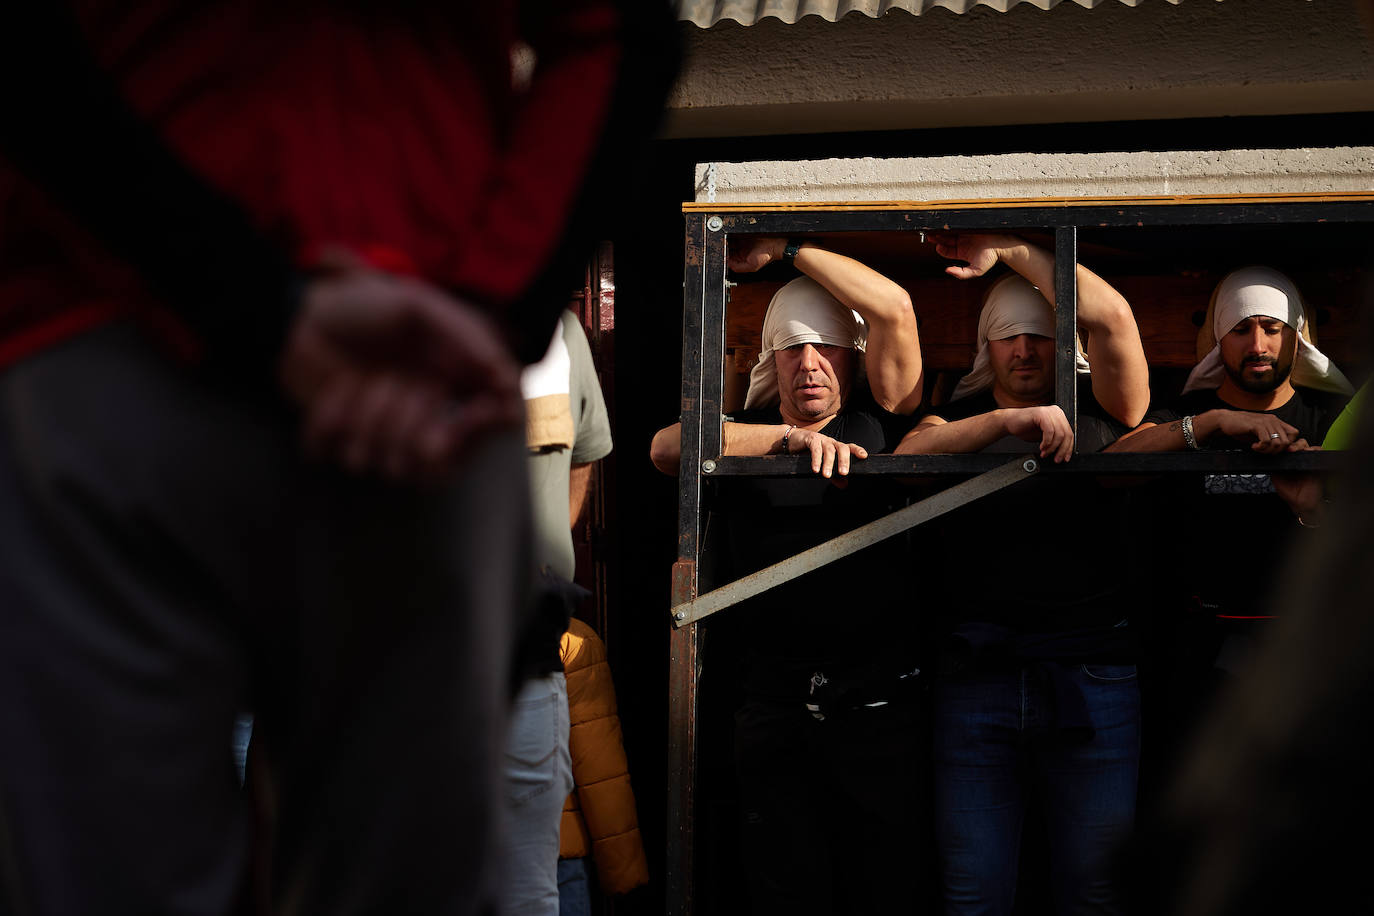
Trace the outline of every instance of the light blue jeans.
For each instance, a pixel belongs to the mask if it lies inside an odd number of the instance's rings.
[[[508,916],[556,916],[559,912],[558,868],[561,813],[567,796],[573,787],[569,749],[569,716],[565,678],[561,672],[527,681],[517,696],[513,707],[504,765],[504,790],[505,836],[503,842],[502,912]]]

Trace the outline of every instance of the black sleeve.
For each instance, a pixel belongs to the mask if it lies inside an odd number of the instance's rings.
[[[1162,425],[1173,422],[1181,418],[1182,414],[1177,410],[1176,405],[1158,405],[1152,404],[1142,422],[1158,425]]]
[[[1159,425],[1175,422],[1185,416],[1194,416],[1218,407],[1226,407],[1217,398],[1213,391],[1199,390],[1182,395],[1163,405],[1152,405],[1144,420]]]
[[[919,415],[909,415],[895,414],[882,410],[878,415],[883,431],[883,435],[886,443],[883,452],[892,452],[908,432],[915,426],[919,419]]]
[[[203,338],[209,367],[256,387],[274,384],[275,362],[299,295],[300,281],[284,253],[257,232],[244,212],[180,161],[150,126],[137,117],[97,65],[73,17],[61,3],[24,3],[9,8],[0,37],[0,153],[24,176],[111,251],[134,266],[149,285]]]
[[[891,439],[888,424],[881,413],[872,413],[864,412],[850,415],[847,419],[843,432],[843,441],[850,442],[862,446],[871,454],[890,452],[899,439]]]
[[[990,390],[967,396],[933,409],[922,415],[920,419],[932,416],[937,417],[947,422],[953,422],[990,412],[999,408]]]

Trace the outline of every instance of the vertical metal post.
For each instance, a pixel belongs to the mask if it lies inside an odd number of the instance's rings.
[[[687,218],[684,259],[683,340],[677,559],[672,570],[672,606],[691,599],[696,595],[700,521],[700,470],[704,427],[714,426],[719,440],[719,407],[712,416],[703,409],[703,356],[706,346],[704,298],[708,298],[707,240],[708,233],[705,216],[691,213]],[[665,878],[666,912],[672,916],[691,916],[693,909],[694,803],[696,740],[698,627],[672,628],[670,640],[667,783],[667,824]]]
[[[666,912],[669,916],[691,916],[694,912],[695,779],[696,775],[697,709],[697,678],[700,631],[696,625],[672,629],[670,639],[669,730],[667,801],[668,805],[665,876]],[[680,563],[674,567],[674,596],[690,591],[686,581],[696,573]]]
[[[727,234],[718,216],[708,219],[703,262],[702,323],[702,348],[700,364],[700,375],[702,430],[700,459],[719,457],[722,449],[722,414],[727,292],[726,281]]]
[[[1055,403],[1063,410],[1076,437],[1077,430],[1076,326],[1077,300],[1077,228],[1073,226],[1060,226],[1055,231],[1055,248],[1054,293],[1056,324]]]

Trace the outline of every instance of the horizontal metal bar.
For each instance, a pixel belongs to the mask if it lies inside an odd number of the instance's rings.
[[[879,210],[802,211],[779,208],[773,211],[730,214],[724,210],[718,211],[725,232],[774,235],[813,232],[1049,229],[1061,226],[1100,228],[1337,223],[1374,223],[1374,199],[1336,202],[1246,203],[1228,204],[1180,204],[1171,206],[1111,205],[1074,207],[1034,205],[1023,207]]]
[[[1062,465],[1042,461],[1043,471],[1057,473],[1089,473],[1099,475],[1129,475],[1171,473],[1209,473],[1338,472],[1351,466],[1351,452],[1313,451],[1271,456],[1243,450],[1233,451],[1204,450],[1142,453],[1079,453]],[[877,455],[852,462],[849,474],[909,476],[944,475],[967,476],[984,472],[1005,463],[1009,456],[1004,453],[975,453],[952,455]],[[761,476],[766,477],[813,476],[809,455],[759,457],[723,456],[703,462],[704,477]]]
[[[1033,206],[1093,207],[1208,205],[1251,205],[1346,202],[1374,200],[1374,191],[1347,192],[1298,192],[1271,194],[1165,195],[1047,197],[1025,198],[973,198],[924,201],[802,201],[767,202],[683,202],[683,212],[728,213],[866,211],[884,210],[917,211],[958,209],[1022,209]]]
[[[1034,475],[1043,467],[1043,462],[1028,456],[1005,462],[1005,455],[1001,466],[795,555],[689,601],[674,606],[672,612],[673,626],[680,627],[695,622],[808,572],[850,555],[863,548],[909,529]]]

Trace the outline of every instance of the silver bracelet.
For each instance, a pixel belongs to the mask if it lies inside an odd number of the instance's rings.
[[[788,442],[791,432],[795,430],[796,426],[789,424],[782,437],[781,443],[782,447],[782,453],[787,454],[789,453],[788,446]]]
[[[1184,440],[1187,447],[1193,450],[1198,450],[1199,446],[1196,440],[1193,429],[1193,416],[1184,416],[1181,421],[1181,426]]]

